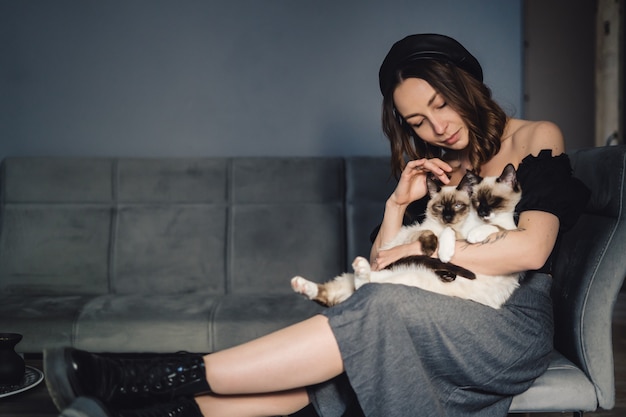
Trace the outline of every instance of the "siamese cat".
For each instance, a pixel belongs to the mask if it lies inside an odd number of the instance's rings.
[[[519,285],[520,274],[493,276],[473,273],[449,262],[454,254],[456,239],[466,240],[470,243],[484,242],[491,234],[504,230],[513,230],[517,228],[514,219],[514,209],[521,197],[521,190],[517,181],[515,167],[508,163],[500,176],[482,178],[469,170],[457,186],[443,186],[431,178],[427,179],[430,200],[427,206],[424,222],[402,227],[393,239],[382,246],[381,250],[420,240],[425,256],[413,256],[401,259],[379,271],[372,271],[369,263],[364,257],[357,257],[352,264],[355,273],[345,273],[323,284],[316,283],[299,276],[292,278],[291,285],[294,291],[325,306],[332,306],[345,300],[356,290],[366,283],[391,283],[417,287],[437,293],[472,300],[497,309],[501,307]],[[429,257],[438,248],[439,259]]]

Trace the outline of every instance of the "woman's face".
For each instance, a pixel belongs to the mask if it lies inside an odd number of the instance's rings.
[[[416,134],[426,142],[435,146],[457,150],[465,149],[469,143],[469,131],[464,121],[458,113],[447,104],[443,96],[433,89],[429,83],[422,79],[416,78],[407,78],[396,87],[393,97],[396,109]]]

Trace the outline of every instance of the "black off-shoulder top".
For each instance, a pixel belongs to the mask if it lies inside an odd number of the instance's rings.
[[[537,156],[529,155],[523,159],[517,170],[517,178],[522,190],[522,197],[515,210],[517,220],[521,212],[534,210],[548,212],[558,217],[560,223],[559,238],[561,233],[568,230],[574,225],[584,209],[590,196],[590,191],[581,181],[573,176],[569,157],[565,154],[552,156],[551,151],[546,149],[541,151]],[[413,203],[408,207],[404,222],[407,225],[423,219],[428,200],[428,196]],[[550,257],[544,266],[537,271],[541,272],[550,273],[552,269],[552,259],[558,245],[558,241]],[[375,239],[379,227],[372,233],[372,240]]]
[[[569,230],[576,222],[585,207],[590,196],[590,190],[578,179],[573,177],[569,157],[565,154],[552,157],[550,150],[542,150],[537,157],[530,155],[524,158],[517,171],[517,177],[522,190],[522,198],[515,210],[518,215],[524,211],[537,210],[551,213],[559,218],[561,232]]]

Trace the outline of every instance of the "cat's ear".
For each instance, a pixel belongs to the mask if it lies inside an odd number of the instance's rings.
[[[515,167],[510,163],[505,166],[500,177],[498,177],[497,182],[507,184],[513,191],[517,192],[520,191],[519,182],[518,184]]]
[[[473,187],[481,182],[483,179],[472,171],[468,170],[462,179],[456,189],[460,191],[464,191],[471,196],[473,192]]]
[[[436,194],[441,190],[441,185],[437,179],[436,181],[432,175],[428,175],[427,178],[427,186],[429,193],[431,197]]]

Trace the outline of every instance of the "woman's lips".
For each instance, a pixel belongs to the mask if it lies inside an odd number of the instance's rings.
[[[446,145],[451,146],[458,142],[460,138],[460,131],[458,131],[446,140],[444,142]]]

